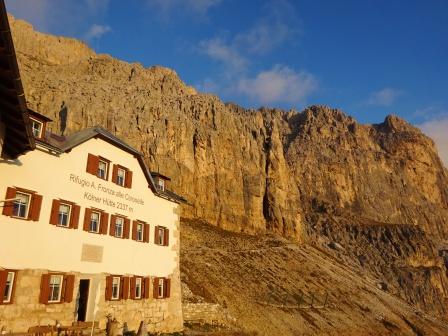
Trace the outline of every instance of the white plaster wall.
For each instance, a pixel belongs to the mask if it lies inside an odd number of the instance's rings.
[[[152,192],[136,158],[132,155],[100,139],[91,139],[59,157],[51,155],[41,150],[37,149],[20,157],[18,164],[0,163],[0,198],[4,198],[7,187],[14,186],[34,190],[43,196],[39,222],[28,221],[0,215],[0,267],[15,269],[45,269],[64,272],[100,273],[169,276],[176,267],[178,250],[171,247],[178,242],[179,234],[174,234],[177,204],[155,196]],[[99,208],[111,214],[127,215],[131,220],[140,219],[150,224],[150,243],[137,242],[131,239],[121,239],[110,236],[91,233],[83,231],[84,210],[89,207]],[[109,181],[105,181],[85,172],[88,153],[99,155],[111,160],[111,164],[120,164],[133,171],[132,189],[123,188],[111,182],[111,167],[109,173]],[[52,200],[60,198],[74,202],[81,206],[79,225],[77,230],[58,227],[49,224]],[[81,253],[83,244],[103,246],[103,258],[101,263],[81,261]],[[84,198],[85,192],[89,192],[100,198],[106,197],[111,200],[124,203],[133,208],[133,212],[125,211],[112,206],[90,201]],[[156,225],[162,225],[170,229],[170,247],[154,245],[154,229]],[[116,191],[120,191],[144,200],[144,206],[131,202],[96,189],[99,184]],[[94,183],[95,187],[83,187],[77,183],[70,181],[70,174],[75,174],[81,179]]]

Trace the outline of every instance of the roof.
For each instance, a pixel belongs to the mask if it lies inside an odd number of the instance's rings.
[[[151,172],[152,177],[158,177],[165,180],[170,181],[171,181],[171,178],[168,177],[158,172]]]
[[[32,134],[28,112],[14,47],[5,5],[4,0],[0,0],[0,112],[1,120],[6,124],[6,129],[3,149],[3,153],[14,159],[35,147],[34,138]]]
[[[48,118],[48,117],[41,114],[28,108],[28,113],[30,117],[33,117],[41,121],[49,122],[53,121],[52,119]]]
[[[105,129],[99,126],[89,128],[85,129],[66,137],[57,135],[47,132],[43,140],[36,139],[36,141],[50,147],[55,150],[62,152],[68,152],[72,149],[93,138],[99,138],[116,146],[136,157],[147,180],[149,188],[158,196],[177,203],[186,203],[187,201],[181,196],[167,190],[163,191],[157,189],[151,174],[144,161],[143,156],[141,153],[130,146],[122,140],[115,136]]]

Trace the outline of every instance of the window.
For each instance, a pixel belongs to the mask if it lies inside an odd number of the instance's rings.
[[[51,303],[56,302],[60,302],[61,300],[62,286],[63,276],[61,275],[51,275],[50,277],[49,290],[48,302]]]
[[[156,226],[155,229],[155,244],[164,246],[168,246],[169,244],[169,230],[166,228],[162,226]]]
[[[117,237],[122,238],[123,236],[124,218],[120,217],[115,217],[115,237]]]
[[[98,233],[99,232],[100,222],[100,213],[98,212],[92,211],[90,216],[90,220],[89,231],[92,232]]]
[[[39,138],[43,137],[42,136],[42,131],[43,123],[33,119],[31,119],[32,123],[32,130],[34,137]]]
[[[15,277],[15,271],[6,270],[0,272],[0,278],[4,278],[3,288],[0,288],[1,290],[0,294],[3,294],[0,298],[0,304],[3,303],[3,304],[12,303],[12,298],[14,285]]]
[[[118,168],[117,171],[117,178],[116,180],[118,185],[123,186],[125,185],[125,181],[126,171],[124,169],[120,168]]]
[[[5,197],[6,201],[4,204],[2,212],[3,215],[27,220],[37,221],[39,220],[42,201],[42,196],[33,191],[16,187],[8,187],[6,193]]]
[[[108,167],[108,162],[100,159],[99,161],[98,168],[97,176],[103,179],[107,179]]]
[[[62,203],[59,205],[58,224],[59,225],[64,227],[68,227],[70,223],[70,218],[71,206],[67,204]]]
[[[113,277],[112,280],[112,288],[111,299],[114,300],[118,300],[120,297],[120,277]]]
[[[159,178],[158,177],[156,186],[158,190],[164,191],[165,189],[165,181],[163,179]]]
[[[168,298],[170,297],[170,279],[166,278],[160,278],[156,277],[153,281],[153,296],[155,299]]]
[[[75,275],[63,274],[42,274],[41,279],[40,293],[39,302],[44,304],[55,303],[72,302],[73,298],[74,284]]]
[[[17,192],[15,198],[13,205],[13,216],[16,217],[22,218],[26,218],[28,217],[28,213],[30,202],[30,198],[32,197],[28,194]]]
[[[142,223],[138,223],[137,226],[137,233],[136,240],[139,241],[143,241],[143,236],[144,224]]]
[[[141,299],[142,297],[142,278],[135,278],[135,299]]]

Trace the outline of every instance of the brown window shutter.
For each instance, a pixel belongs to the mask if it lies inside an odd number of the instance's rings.
[[[84,232],[85,231],[89,231],[89,229],[91,217],[92,210],[87,208],[86,207],[85,212],[83,227]]]
[[[12,216],[13,212],[13,202],[11,201],[9,202],[5,202],[4,204],[3,211],[3,215],[8,216]],[[11,187],[8,187],[6,193],[5,199],[14,199],[16,196],[16,189]]]
[[[89,153],[88,156],[87,163],[86,172],[95,175],[96,177],[98,173],[99,161],[99,157]]]
[[[169,246],[169,229],[165,228],[164,231],[164,246]]]
[[[148,299],[150,294],[150,279],[149,277],[145,277],[143,280],[143,293],[142,297],[146,299]]]
[[[112,174],[112,182],[117,184],[118,172],[118,165],[113,164],[115,165],[113,165]]]
[[[50,218],[50,224],[57,225],[58,223],[58,218],[60,202],[59,200],[53,200],[52,202],[52,206]]]
[[[121,288],[122,288],[121,294],[121,298],[125,300],[128,299],[129,295],[129,277],[122,277],[121,280],[122,284]]]
[[[107,235],[108,228],[108,224],[109,214],[105,212],[103,212],[101,213],[100,226],[100,233],[106,235]]]
[[[155,226],[154,241],[155,244],[158,244],[159,236],[159,226]]]
[[[130,299],[135,299],[135,294],[136,282],[136,278],[135,276],[130,278]]]
[[[5,290],[7,278],[8,272],[6,271],[0,271],[0,291],[1,295],[0,296],[0,304],[2,304],[4,298],[3,293],[5,293]]]
[[[169,298],[170,297],[170,293],[171,279],[164,279],[164,296],[165,298]]]
[[[67,275],[64,277],[65,287],[65,291],[63,292],[64,294],[63,301],[68,303],[72,302],[73,298],[74,286],[74,275]]]
[[[79,220],[80,212],[80,206],[76,205],[72,205],[72,210],[70,221],[70,228],[74,229],[78,229]]]
[[[124,224],[124,228],[123,237],[125,239],[129,239],[130,229],[130,220],[129,218],[125,218]]]
[[[42,196],[37,194],[33,194],[31,198],[31,201],[29,215],[29,220],[35,221],[39,221],[40,212],[41,210],[42,200]]]
[[[137,240],[137,227],[138,221],[134,220],[133,222],[132,229],[132,240]]]
[[[50,274],[42,274],[41,279],[40,293],[39,302],[43,304],[48,304],[49,290]]]
[[[115,227],[115,223],[117,216],[115,215],[111,215],[110,225],[109,232],[110,236],[115,236],[115,231],[116,233]]]
[[[149,238],[150,228],[149,224],[145,223],[144,226],[144,242],[148,243],[149,242]]]
[[[159,278],[157,277],[156,276],[153,280],[153,298],[158,299],[158,284]]]
[[[112,285],[113,277],[110,275],[106,277],[106,281],[105,296],[105,300],[110,301],[112,298]]]
[[[128,170],[127,169],[125,176],[125,187],[127,188],[131,188],[132,186],[132,179],[133,175],[132,171]]]

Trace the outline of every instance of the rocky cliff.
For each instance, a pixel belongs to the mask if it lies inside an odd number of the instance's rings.
[[[302,112],[263,109],[247,110],[232,104],[225,104],[217,96],[202,94],[184,84],[172,70],[160,67],[145,68],[139,64],[129,64],[105,55],[97,55],[83,43],[76,40],[40,34],[25,22],[11,18],[13,34],[29,106],[55,120],[52,130],[57,131],[59,109],[62,101],[66,101],[69,108],[68,133],[99,123],[143,152],[151,168],[174,177],[173,188],[190,200],[191,205],[183,210],[184,217],[199,218],[226,229],[251,232],[267,230],[302,239],[303,223],[314,202],[325,203],[364,217],[387,223],[407,223],[420,226],[437,238],[447,238],[448,210],[448,175],[437,155],[433,142],[418,130],[399,118],[391,116],[379,125],[362,125],[340,111],[321,106],[313,106]]]
[[[446,270],[437,257],[437,245],[448,238],[448,174],[437,154],[433,142],[416,128],[396,116],[389,116],[379,125],[362,125],[339,110],[323,106],[312,106],[301,112],[270,109],[249,110],[232,104],[223,103],[218,97],[200,92],[182,82],[173,70],[161,67],[145,68],[141,65],[123,62],[106,55],[98,55],[80,41],[37,33],[25,22],[11,18],[12,30],[27,98],[31,108],[54,119],[52,131],[59,132],[58,112],[63,100],[69,107],[67,134],[92,125],[102,125],[142,152],[151,168],[173,177],[172,188],[187,198],[191,204],[183,207],[183,216],[188,219],[199,219],[228,230],[251,233],[271,232],[311,244],[321,248],[331,246],[336,258],[349,261],[383,282],[388,289],[407,301],[440,316],[446,316],[443,300],[448,296]]]

